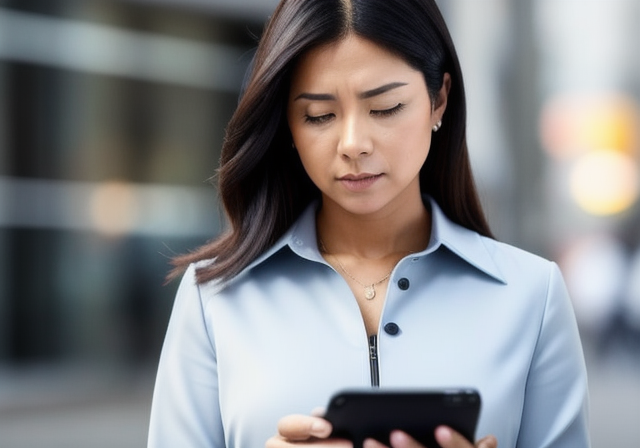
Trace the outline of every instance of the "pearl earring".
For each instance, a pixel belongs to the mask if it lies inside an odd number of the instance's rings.
[[[440,119],[433,127],[433,132],[437,132],[440,128],[442,126],[442,122]]]

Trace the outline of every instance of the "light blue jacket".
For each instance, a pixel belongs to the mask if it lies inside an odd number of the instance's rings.
[[[500,448],[588,448],[586,369],[574,315],[561,274],[555,264],[505,244],[481,236],[449,221],[435,202],[431,200],[432,234],[427,250],[401,259],[391,276],[378,337],[378,359],[380,387],[429,388],[461,386],[478,388],[482,397],[482,409],[477,436],[496,435]],[[186,273],[178,290],[160,360],[150,422],[149,448],[181,448],[196,447],[260,448],[276,431],[277,421],[284,416],[325,406],[333,392],[349,387],[365,387],[371,384],[370,349],[360,310],[346,282],[321,256],[316,243],[315,209],[312,205],[276,244],[228,284],[195,284],[193,265]]]

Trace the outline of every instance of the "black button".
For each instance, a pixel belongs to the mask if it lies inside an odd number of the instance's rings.
[[[405,291],[409,289],[410,283],[408,279],[406,278],[402,278],[398,280],[398,286],[401,290]]]
[[[387,323],[384,327],[384,331],[388,334],[393,336],[398,334],[400,330],[398,325],[396,323],[390,322],[391,323]]]

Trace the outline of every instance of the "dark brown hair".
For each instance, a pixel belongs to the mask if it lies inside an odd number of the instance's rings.
[[[197,278],[200,283],[215,279],[226,280],[232,278],[281,237],[309,203],[321,195],[309,179],[292,144],[291,135],[287,125],[286,112],[290,75],[300,55],[312,48],[341,39],[351,33],[367,39],[393,52],[423,73],[430,96],[433,100],[442,86],[444,74],[449,73],[453,79],[441,130],[433,136],[429,155],[420,173],[421,191],[432,196],[451,220],[487,236],[492,236],[477,195],[470,166],[466,142],[466,104],[461,70],[453,43],[441,13],[433,0],[282,0],[267,25],[257,51],[248,83],[237,108],[228,125],[218,172],[218,188],[230,227],[224,234],[193,252],[174,259],[175,269],[170,276],[175,277],[190,263],[213,258],[216,263],[208,263],[197,270]]]

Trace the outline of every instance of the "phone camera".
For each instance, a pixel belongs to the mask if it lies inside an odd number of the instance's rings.
[[[446,395],[444,400],[447,405],[452,406],[458,406],[464,403],[462,395],[454,394],[449,394],[447,395]]]
[[[340,396],[335,398],[334,403],[336,407],[342,407],[346,404],[347,400],[347,398],[343,396]]]

